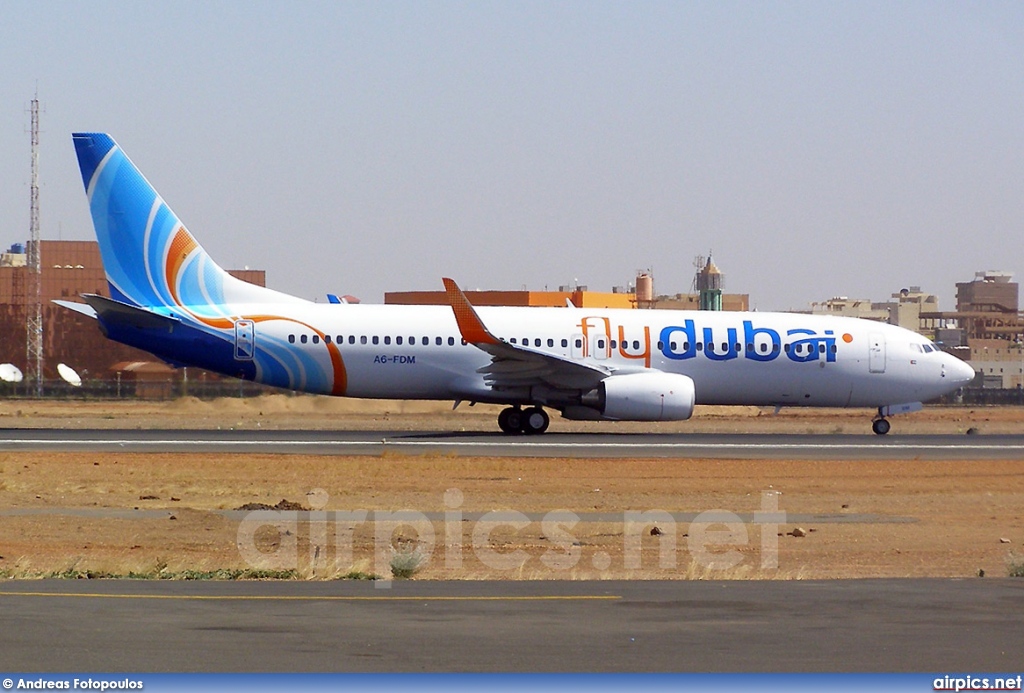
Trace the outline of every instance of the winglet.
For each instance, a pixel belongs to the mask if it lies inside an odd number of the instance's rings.
[[[494,344],[501,343],[486,328],[473,307],[455,281],[449,278],[442,278],[444,284],[448,301],[453,310],[462,337],[468,344]]]

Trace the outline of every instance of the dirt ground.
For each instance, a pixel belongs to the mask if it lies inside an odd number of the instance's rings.
[[[451,404],[432,402],[354,399],[276,394],[246,399],[228,398],[205,402],[191,396],[169,401],[130,400],[106,402],[100,401],[0,400],[0,428],[133,428],[148,429],[225,428],[242,429],[435,430],[495,431],[499,406],[463,404],[453,411]],[[550,432],[581,431],[731,433],[805,433],[860,434],[869,433],[873,409],[784,409],[776,415],[772,408],[699,406],[689,421],[653,424],[629,422],[574,422],[552,417]],[[975,433],[1014,433],[1024,431],[1024,407],[929,407],[925,412],[891,418],[893,434],[964,433],[973,428]]]
[[[35,577],[53,574],[178,575],[187,570],[256,569],[291,570],[298,578],[321,579],[361,573],[391,578],[391,567],[418,564],[415,579],[795,579],[865,577],[1007,575],[1010,564],[1024,562],[1024,461],[908,461],[468,458],[436,455],[334,456],[215,454],[0,453],[0,577]],[[0,403],[0,428],[317,428],[403,430],[494,430],[496,408],[396,402],[370,402],[276,395],[247,400],[106,403],[11,401]],[[668,425],[614,425],[552,421],[552,430],[838,433],[867,434],[870,411],[772,410],[705,408],[692,421]],[[1024,410],[1013,408],[933,408],[893,420],[893,433],[1009,433],[1024,430]],[[275,505],[284,498],[305,510],[241,511],[246,504]]]

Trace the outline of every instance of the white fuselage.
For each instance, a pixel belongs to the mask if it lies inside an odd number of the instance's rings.
[[[968,382],[975,375],[967,364],[934,348],[925,338],[902,328],[859,319],[797,314],[604,309],[481,307],[476,310],[492,334],[502,341],[608,369],[614,375],[652,370],[685,375],[693,380],[698,404],[814,406],[877,406],[934,399]],[[510,403],[544,400],[543,395],[490,389],[477,371],[491,363],[491,355],[463,341],[450,306],[388,306],[290,303],[286,306],[244,306],[245,314],[286,314],[288,319],[263,321],[254,326],[255,349],[265,340],[284,342],[315,360],[328,362],[327,341],[338,347],[346,375],[345,395],[369,398],[452,399]],[[296,389],[311,389],[298,371],[290,381],[270,383]]]

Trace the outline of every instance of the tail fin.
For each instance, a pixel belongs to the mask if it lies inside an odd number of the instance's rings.
[[[215,263],[110,136],[102,133],[74,133],[73,139],[107,278],[112,297],[121,302],[144,308],[167,308],[176,313],[180,307],[193,314],[225,313],[224,308],[232,303],[289,302],[301,300],[246,283],[231,276]],[[209,311],[202,308],[218,306],[220,310]]]

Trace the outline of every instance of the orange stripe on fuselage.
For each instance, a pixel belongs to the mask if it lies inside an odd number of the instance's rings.
[[[250,320],[257,323],[275,320],[281,320],[305,327],[319,336],[322,342],[327,348],[331,362],[334,377],[331,394],[335,396],[345,396],[347,389],[347,371],[343,359],[337,346],[334,342],[327,342],[325,333],[306,323],[287,317],[272,315],[261,315],[257,316],[244,316],[240,319]]]
[[[165,262],[165,276],[169,291],[175,303],[197,321],[212,328],[227,330],[233,330],[235,320],[228,318],[212,318],[198,315],[183,305],[176,291],[177,278],[188,257],[199,248],[198,244],[182,225],[177,231],[171,243]],[[331,362],[333,374],[332,395],[343,396],[347,390],[347,372],[340,351],[335,344],[325,341],[325,334],[309,325],[293,319],[280,316],[262,315],[253,317],[243,316],[239,318],[260,322],[275,320],[283,320],[301,325],[318,334],[327,348]]]

